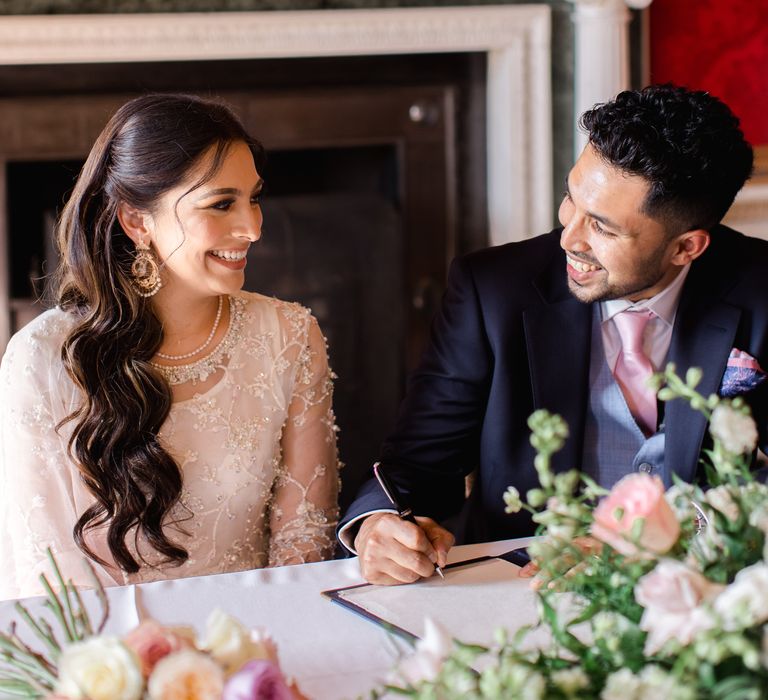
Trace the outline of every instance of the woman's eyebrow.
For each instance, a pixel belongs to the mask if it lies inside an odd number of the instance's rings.
[[[234,187],[223,187],[207,190],[195,199],[198,201],[213,196],[223,195],[240,196],[243,194],[241,189]],[[264,180],[260,177],[252,189],[252,193],[259,190],[264,186]]]
[[[238,196],[242,194],[241,190],[237,188],[217,188],[206,191],[196,198],[198,201],[212,196],[221,195],[231,195]]]

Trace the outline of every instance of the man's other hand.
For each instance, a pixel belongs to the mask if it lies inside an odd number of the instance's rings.
[[[540,574],[540,567],[537,562],[532,560],[521,569],[518,574],[520,578],[532,578],[531,587],[536,590],[546,584],[550,589],[556,587],[559,576],[567,578],[573,576],[584,568],[586,564],[584,557],[590,556],[599,552],[603,546],[601,542],[590,536],[576,537],[571,543],[572,547],[572,552],[566,552],[551,563],[553,569],[560,571],[557,578],[549,579]]]
[[[392,513],[374,513],[364,520],[355,539],[355,547],[358,553],[362,575],[367,581],[374,584],[387,585],[409,583],[434,575],[436,564],[441,567],[445,566],[448,552],[454,542],[453,535],[430,518],[417,517],[418,527]]]

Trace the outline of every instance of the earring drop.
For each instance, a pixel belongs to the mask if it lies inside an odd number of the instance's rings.
[[[160,275],[160,268],[148,244],[140,241],[136,247],[136,255],[131,267],[131,273],[132,281],[135,291],[142,297],[150,297],[157,293],[162,286],[162,281]]]

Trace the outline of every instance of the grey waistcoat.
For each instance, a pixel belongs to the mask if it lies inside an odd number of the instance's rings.
[[[664,434],[662,428],[647,439],[630,412],[621,390],[614,378],[606,360],[602,340],[599,305],[595,303],[592,324],[590,380],[583,453],[583,471],[605,488],[609,488],[629,472],[641,471],[661,476],[666,486],[671,484],[664,464]]]

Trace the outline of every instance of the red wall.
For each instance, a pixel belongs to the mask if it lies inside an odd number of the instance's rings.
[[[768,0],[654,0],[650,6],[651,42],[651,81],[655,83],[668,81],[694,88],[706,90],[722,99],[740,119],[745,136],[755,145],[768,144]]]

